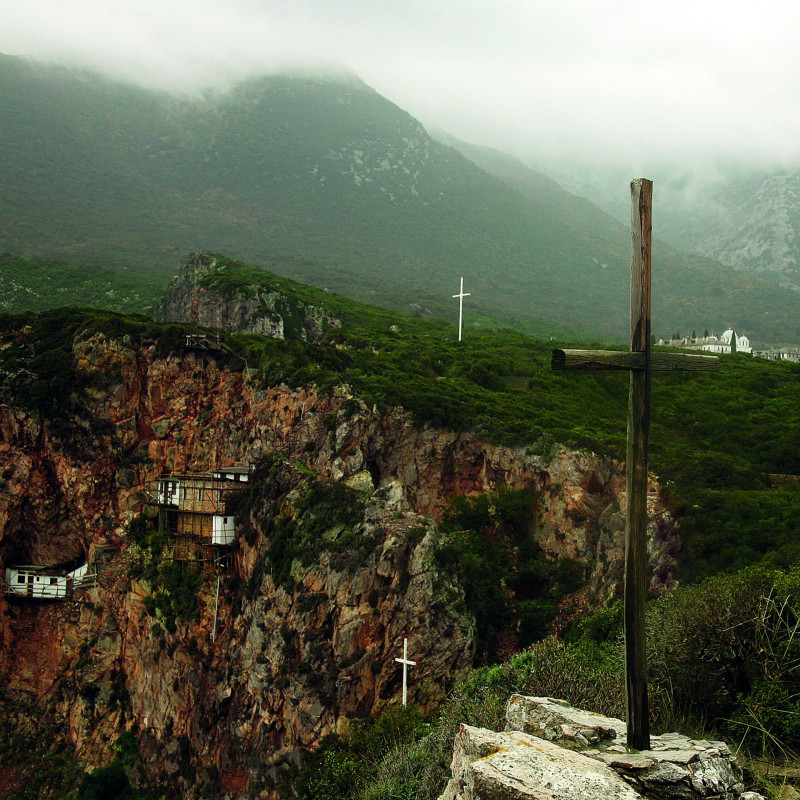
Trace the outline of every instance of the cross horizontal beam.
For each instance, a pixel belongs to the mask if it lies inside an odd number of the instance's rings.
[[[552,351],[551,368],[557,370],[647,370],[647,353],[619,351],[556,349]],[[710,356],[680,353],[656,353],[650,352],[650,370],[655,371],[715,371],[719,369],[720,363],[718,356]]]

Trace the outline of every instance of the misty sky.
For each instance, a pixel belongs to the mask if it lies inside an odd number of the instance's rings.
[[[637,171],[655,162],[703,165],[723,156],[749,164],[800,160],[800,7],[786,0],[756,2],[693,0],[606,0],[599,2],[568,0],[291,0],[0,0],[0,53],[41,57],[95,68],[153,87],[188,90],[231,82],[252,73],[300,65],[345,64],[378,91],[428,124],[470,141],[491,145],[537,162],[555,158],[612,164]]]

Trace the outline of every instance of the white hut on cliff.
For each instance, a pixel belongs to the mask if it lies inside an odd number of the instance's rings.
[[[70,599],[75,589],[94,584],[96,577],[93,573],[89,575],[89,564],[84,564],[80,567],[68,571],[55,567],[39,565],[20,565],[7,567],[5,571],[5,594],[40,599]]]

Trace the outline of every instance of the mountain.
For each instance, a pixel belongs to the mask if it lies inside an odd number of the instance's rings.
[[[500,179],[452,148],[432,139],[418,121],[353,76],[286,75],[251,78],[224,92],[182,99],[117,83],[91,74],[0,57],[0,250],[24,256],[59,257],[80,264],[166,275],[184,251],[203,248],[226,253],[285,275],[383,305],[407,308],[412,303],[452,319],[452,296],[462,275],[468,292],[467,325],[503,323],[551,335],[555,325],[585,329],[602,338],[628,338],[629,230],[594,207],[543,178]],[[658,243],[654,276],[654,331],[712,327],[732,320],[755,340],[800,340],[800,322],[786,293],[750,277],[737,275],[708,259],[686,255]]]
[[[739,270],[759,273],[770,276],[781,285],[796,292],[800,291],[800,169],[791,169],[768,175],[751,176],[745,181],[731,182],[726,213],[718,228],[699,237],[691,244],[696,251],[717,259]]]
[[[800,168],[789,167],[770,170],[722,165],[709,173],[664,174],[658,181],[658,213],[654,221],[654,229],[666,241],[691,252],[714,259],[740,272],[752,274],[796,292],[800,287]],[[615,178],[601,171],[575,170],[558,173],[559,181],[573,190],[589,198],[617,219],[624,220],[628,211],[615,190]]]

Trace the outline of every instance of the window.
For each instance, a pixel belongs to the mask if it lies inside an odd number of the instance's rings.
[[[52,585],[57,584],[58,580],[56,577],[51,577],[49,582],[51,586]]]
[[[17,582],[23,584],[25,583],[26,577],[24,574],[19,574],[17,577]]]

